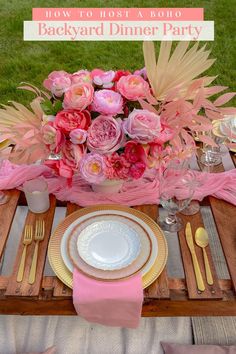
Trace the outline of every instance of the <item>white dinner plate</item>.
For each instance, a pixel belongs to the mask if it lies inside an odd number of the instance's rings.
[[[88,264],[96,268],[106,270],[117,270],[126,267],[135,260],[140,252],[140,238],[137,232],[131,227],[121,222],[110,220],[95,222],[86,227],[79,235],[77,242],[77,250],[82,259]]]
[[[142,220],[134,215],[131,214],[124,211],[118,210],[99,210],[94,212],[89,213],[80,217],[71,224],[64,233],[61,240],[61,244],[60,249],[62,258],[64,263],[70,272],[73,273],[74,266],[69,254],[67,245],[69,237],[76,226],[89,219],[108,214],[112,215],[116,215],[123,216],[130,219],[134,221],[138,224],[146,231],[150,238],[151,242],[151,248],[152,250],[149,258],[140,271],[143,276],[150,270],[156,259],[158,254],[158,245],[156,237],[154,233],[150,227]],[[102,269],[101,272],[105,272]]]

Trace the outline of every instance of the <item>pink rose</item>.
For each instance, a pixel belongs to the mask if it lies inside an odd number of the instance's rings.
[[[53,71],[53,72],[49,74],[48,78],[43,82],[44,87],[48,89],[48,90],[52,92],[52,94],[58,97],[61,97],[66,90],[71,86],[71,75],[64,71]]]
[[[63,107],[66,109],[72,108],[80,110],[84,110],[88,105],[90,105],[93,99],[94,88],[93,87],[90,83],[77,83],[79,84],[72,85],[66,92],[64,96]]]
[[[124,139],[124,135],[122,131],[120,122],[112,117],[110,116],[105,116],[101,115],[94,119],[88,131],[87,145],[89,150],[103,154],[111,153],[119,149],[123,145]]]
[[[65,134],[69,134],[72,130],[76,129],[80,129],[87,130],[91,123],[91,118],[90,113],[86,110],[82,111],[70,109],[66,110],[64,110],[57,113],[54,123],[54,127],[60,130]]]
[[[69,135],[70,137],[70,141],[74,144],[82,144],[86,141],[87,137],[87,131],[83,129],[76,129],[72,131],[71,131]]]
[[[80,160],[81,160],[85,152],[85,146],[83,145],[75,145],[70,142],[71,141],[66,141],[66,142],[63,146],[61,152],[62,150],[62,159],[65,165],[69,166],[72,170],[76,170],[78,168]]]
[[[131,164],[126,159],[124,155],[124,154],[119,155],[118,153],[114,152],[114,153],[105,157],[105,162],[106,166],[105,170],[105,174],[108,179],[126,179],[129,177],[129,173]]]
[[[103,71],[98,69],[94,69],[96,70],[92,71],[93,81],[95,85],[105,88],[110,88],[114,85],[113,80],[115,76],[115,72],[111,70],[106,72]]]
[[[60,130],[55,129],[52,122],[48,122],[50,123],[45,124],[42,128],[43,139],[44,143],[50,147],[50,150],[54,150],[57,154],[59,152],[60,148],[64,141],[64,137]]]
[[[134,101],[144,98],[148,95],[150,95],[150,88],[148,84],[141,76],[137,75],[130,75],[126,76],[122,76],[117,83],[117,89],[123,96],[129,100]]]
[[[132,163],[135,163],[139,161],[145,161],[146,159],[146,154],[144,149],[141,144],[138,143],[133,141],[130,141],[126,143],[125,146],[124,154],[127,160]]]
[[[83,83],[87,82],[88,83],[92,83],[92,77],[90,72],[86,70],[81,70],[79,71],[74,73],[71,77],[72,85],[79,83]]]
[[[137,162],[130,167],[130,172],[129,170],[130,176],[130,177],[134,179],[137,179],[141,178],[144,173],[146,169],[146,164],[142,161],[138,161],[140,162]]]
[[[105,180],[104,169],[105,168],[104,157],[98,154],[90,153],[85,155],[84,156],[80,162],[80,171],[82,176],[87,182],[96,184],[100,183]]]
[[[160,117],[154,113],[147,110],[134,109],[130,114],[123,124],[123,129],[125,133],[129,135],[130,138],[139,143],[144,144],[151,142],[157,138],[161,132],[161,128]]]
[[[118,93],[110,90],[104,89],[105,90],[100,90],[96,92],[95,92],[92,106],[92,110],[100,113],[106,115],[115,115],[119,113],[122,113],[122,109],[123,101],[122,96]]]

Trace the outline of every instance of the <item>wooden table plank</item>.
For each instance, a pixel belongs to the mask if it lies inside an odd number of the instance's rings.
[[[156,281],[151,284],[144,292],[144,296],[146,296],[150,298],[158,298],[160,299],[169,298],[170,294],[169,295],[168,280],[166,268],[166,266],[163,271]],[[156,222],[159,214],[157,205],[144,205],[140,206],[135,206],[134,208],[148,215],[149,216]]]
[[[203,278],[204,283],[206,288],[204,292],[199,292],[197,288],[196,280],[193,265],[191,254],[186,241],[185,230],[186,223],[190,222],[194,239],[196,229],[199,227],[204,227],[203,221],[200,212],[196,214],[191,216],[186,216],[181,214],[181,217],[184,222],[184,227],[179,233],[179,238],[182,257],[188,291],[189,299],[222,299],[222,293],[219,286],[216,272],[211,254],[210,248],[209,244],[206,248],[205,247],[208,258],[210,266],[212,273],[214,283],[212,286],[207,284],[206,275],[204,264],[203,253],[202,249],[196,245],[195,240],[194,243],[195,249],[200,268]]]
[[[41,219],[45,220],[45,236],[43,241],[39,245],[38,257],[36,277],[35,283],[31,285],[28,283],[28,279],[34,250],[35,246],[35,242],[32,242],[27,248],[27,252],[26,259],[24,276],[22,282],[18,283],[16,280],[22,253],[23,249],[23,243],[24,229],[22,235],[18,249],[13,271],[7,288],[6,295],[11,296],[38,296],[41,289],[41,284],[46,257],[47,251],[47,247],[51,231],[51,228],[53,221],[56,204],[56,200],[54,196],[50,195],[50,207],[48,211],[44,213],[39,214],[35,214],[29,211],[26,218],[25,224],[29,224],[35,226],[36,220]]]
[[[20,191],[16,190],[12,190],[7,192],[9,194],[10,198],[7,204],[0,205],[0,260],[1,260],[8,237],[13,220],[18,201],[20,195]]]
[[[222,200],[217,199],[211,196],[209,199],[212,211],[218,232],[221,243],[228,267],[228,268],[234,287],[236,293],[236,217],[235,206]]]

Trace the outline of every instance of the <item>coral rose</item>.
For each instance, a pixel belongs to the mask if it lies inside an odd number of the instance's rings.
[[[154,113],[147,110],[134,109],[130,114],[123,124],[123,129],[125,133],[129,135],[130,138],[139,143],[144,144],[151,142],[158,137],[162,129],[160,121],[160,117]]]
[[[64,71],[53,71],[53,72],[49,74],[48,78],[43,82],[44,87],[48,89],[48,90],[52,92],[52,94],[58,97],[61,97],[66,90],[71,86],[71,75]]]
[[[60,129],[64,134],[68,134],[75,129],[79,129],[88,130],[89,127],[91,123],[91,118],[90,113],[86,110],[82,111],[70,109],[66,110],[64,110],[57,113],[55,120],[53,123],[55,128]]]
[[[150,95],[150,89],[149,85],[141,76],[137,75],[129,75],[127,76],[122,76],[117,83],[117,89],[123,96],[129,100],[134,101],[145,98]]]
[[[66,92],[64,96],[63,107],[66,109],[74,109],[83,110],[89,105],[90,105],[93,99],[94,90],[93,86],[89,83],[84,82],[82,83],[78,83],[74,85],[71,86]]]
[[[104,89],[96,92],[95,91],[94,98],[92,108],[92,110],[100,113],[106,115],[115,115],[119,113],[122,113],[122,109],[123,101],[122,96],[118,93],[110,90]]]
[[[121,128],[121,123],[117,120],[110,116],[105,116],[101,115],[94,119],[88,131],[87,145],[90,151],[99,152],[97,153],[105,154],[113,152],[119,149],[123,145],[124,141],[124,136],[123,132]]]

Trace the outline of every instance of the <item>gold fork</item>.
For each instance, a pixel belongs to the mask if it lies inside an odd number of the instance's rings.
[[[33,236],[33,229],[32,225],[26,225],[25,228],[24,232],[24,236],[23,241],[24,247],[21,258],[20,265],[18,271],[17,278],[17,282],[21,282],[23,278],[25,265],[26,254],[26,250],[28,245],[31,244]]]
[[[30,271],[29,278],[29,284],[33,284],[35,281],[36,270],[37,264],[38,252],[39,242],[42,241],[43,241],[45,233],[45,224],[44,220],[37,220],[36,222],[35,233],[35,237],[34,239],[36,243],[35,246],[33,258]]]

